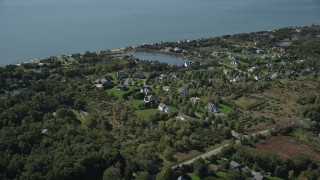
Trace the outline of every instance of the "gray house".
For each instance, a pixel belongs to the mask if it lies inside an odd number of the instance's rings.
[[[208,103],[205,107],[205,109],[209,111],[209,112],[220,113],[220,109],[218,107],[211,103]]]

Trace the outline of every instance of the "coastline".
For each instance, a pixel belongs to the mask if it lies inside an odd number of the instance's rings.
[[[144,45],[151,45],[165,43],[169,43],[178,42],[178,43],[186,41],[190,41],[207,39],[234,35],[241,34],[245,34],[263,32],[270,32],[285,28],[292,28],[294,29],[304,27],[308,27],[316,25],[320,25],[320,23],[311,23],[313,24],[304,25],[292,26],[288,27],[276,28],[267,30],[263,30],[250,32],[246,32],[231,34],[227,34],[216,36],[211,36],[194,39],[189,40],[189,39],[174,41],[164,41],[152,43],[145,43],[138,45],[134,45],[117,48],[95,51],[89,51],[74,53],[67,55],[48,56],[44,58],[37,58],[20,62],[18,63],[13,63],[4,65],[0,65],[0,68],[7,67],[5,66],[11,65],[15,65],[20,66],[21,64],[34,63],[39,63],[42,61],[40,60],[45,60],[51,58],[56,58],[64,56],[71,56],[74,54],[78,54],[83,55],[86,53],[98,53],[96,54],[104,53],[117,54],[121,54],[129,51],[125,49],[128,48],[136,52],[136,48],[139,48]],[[189,58],[188,56],[184,56],[178,53],[174,53],[165,51],[160,51],[160,53],[171,55],[173,55],[179,57]],[[159,53],[159,51],[147,49],[143,49],[142,51],[148,52]]]

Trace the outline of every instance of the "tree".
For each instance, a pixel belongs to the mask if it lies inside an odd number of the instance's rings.
[[[152,180],[152,176],[149,174],[147,173],[149,172],[141,172],[137,173],[137,174],[135,178],[137,180]]]
[[[159,180],[175,180],[176,178],[175,179],[174,174],[171,168],[172,167],[167,166],[166,168],[166,166],[164,167],[163,168],[159,174],[158,173],[156,179]]]
[[[243,175],[242,174],[239,170],[235,169],[230,169],[227,174],[227,179],[230,180],[237,180],[244,179]]]
[[[121,180],[122,178],[122,176],[119,168],[117,168],[112,166],[108,168],[104,171],[103,176],[103,180],[108,180],[112,179],[117,180]]]
[[[286,168],[282,166],[277,166],[274,174],[276,177],[284,178],[284,179],[288,178],[288,172],[287,168]]]
[[[204,160],[205,159],[199,158],[193,162],[193,166],[194,172],[195,173],[200,177],[204,177],[206,173],[206,165]]]
[[[174,160],[173,154],[174,154],[172,150],[166,149],[163,151],[163,155],[167,160],[171,161]]]

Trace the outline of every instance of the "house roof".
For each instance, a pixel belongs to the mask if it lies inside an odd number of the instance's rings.
[[[234,161],[232,161],[231,160],[230,165],[235,168],[242,166],[242,164],[240,164]]]
[[[160,103],[159,106],[161,108],[166,108],[167,107],[164,103]]]

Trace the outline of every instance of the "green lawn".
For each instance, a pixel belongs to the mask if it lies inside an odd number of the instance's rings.
[[[127,93],[136,89],[137,89],[136,87],[128,86],[127,85],[127,89],[126,91],[120,90],[115,89],[117,88],[112,88],[105,91],[109,94],[113,93],[115,97],[120,98],[124,97],[123,96],[123,94]]]
[[[227,172],[221,171],[219,171],[215,174],[220,178],[226,178],[227,176]]]
[[[116,73],[114,72],[112,73],[107,74],[110,75],[113,79],[115,82],[117,80]]]
[[[201,178],[194,173],[188,173],[187,175],[193,180],[200,180]]]
[[[284,180],[281,178],[269,176],[265,176],[266,179],[271,180]]]
[[[113,93],[115,97],[120,98],[122,98],[123,94],[127,93],[128,91],[129,93],[129,90],[125,91],[114,89],[116,88],[112,88],[105,91],[109,94]]]
[[[225,114],[227,114],[231,112],[232,110],[232,108],[231,107],[224,104],[219,104],[219,106],[217,107],[219,107],[221,112]]]
[[[168,105],[168,106],[170,110],[170,112],[177,112],[178,114],[179,110],[177,107],[171,106]]]
[[[132,104],[134,108],[139,109],[139,105],[145,102],[143,101],[145,100],[138,100],[134,99],[133,101],[132,99]]]
[[[146,117],[148,117],[154,114],[159,111],[157,108],[153,108],[155,109],[150,109],[138,110],[136,111],[137,113],[142,115]]]

